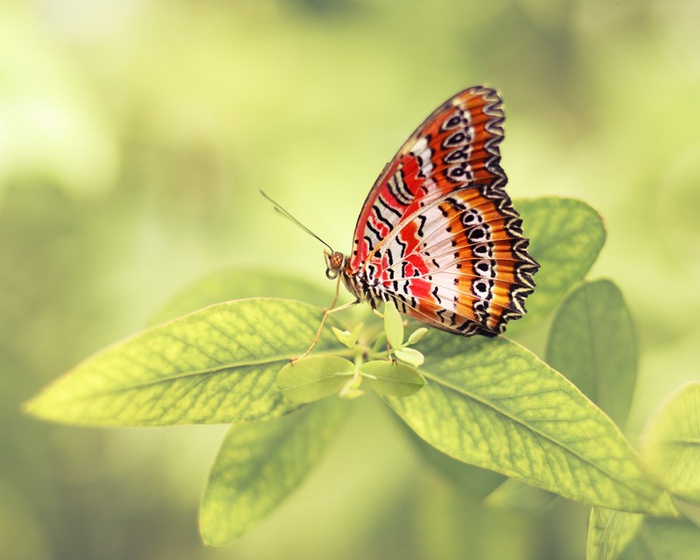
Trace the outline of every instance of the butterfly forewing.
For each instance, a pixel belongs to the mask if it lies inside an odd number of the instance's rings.
[[[434,111],[408,139],[374,184],[364,203],[355,229],[352,265],[356,270],[382,238],[404,218],[420,208],[420,203],[445,194],[458,187],[478,182],[495,185],[505,184],[506,178],[499,164],[500,156],[498,146],[503,136],[501,123],[504,117],[500,99],[495,90],[480,87],[465,90],[444,103]]]
[[[528,240],[522,236],[522,223],[504,189],[507,179],[500,165],[499,145],[503,138],[502,124],[504,116],[500,97],[494,89],[475,87],[461,92],[436,109],[411,136],[384,170],[367,196],[357,223],[349,265],[345,272],[356,292],[376,306],[380,300],[394,300],[402,313],[439,328],[467,335],[477,334],[495,335],[504,331],[506,321],[519,318],[525,312],[524,300],[535,289],[532,277],[539,265],[527,254]]]

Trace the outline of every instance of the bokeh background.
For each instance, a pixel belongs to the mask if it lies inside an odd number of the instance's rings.
[[[637,323],[641,351],[640,376],[628,432],[633,441],[660,400],[683,381],[700,378],[700,218],[700,3],[694,0],[435,0],[105,0],[2,0],[0,8],[0,559],[111,559],[436,558],[581,558],[584,545],[586,508],[560,503],[536,514],[485,510],[422,463],[400,428],[372,399],[366,399],[325,461],[286,504],[255,531],[225,550],[205,548],[198,539],[196,514],[203,483],[225,427],[205,426],[158,429],[93,430],[43,424],[21,414],[21,403],[80,360],[108,344],[141,329],[161,306],[197,279],[226,268],[254,266],[296,274],[328,290],[320,244],[276,215],[257,190],[264,188],[337,249],[348,250],[358,210],[376,176],[410,132],[439,103],[464,87],[484,83],[503,92],[508,118],[502,159],[514,198],[548,195],[580,197],[603,213],[610,235],[592,276],[612,278],[622,289]]]

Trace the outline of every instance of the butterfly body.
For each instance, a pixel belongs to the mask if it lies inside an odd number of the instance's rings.
[[[539,266],[527,251],[529,240],[523,236],[521,220],[504,189],[507,178],[500,165],[499,145],[503,138],[502,124],[504,117],[500,96],[493,89],[477,86],[463,91],[443,103],[415,131],[380,175],[366,198],[356,225],[351,256],[338,252],[326,253],[327,277],[332,278],[339,276],[348,290],[360,301],[367,301],[375,309],[383,302],[393,301],[401,313],[443,330],[468,336],[476,334],[495,336],[503,332],[506,322],[523,316],[525,298],[535,290],[532,278]]]

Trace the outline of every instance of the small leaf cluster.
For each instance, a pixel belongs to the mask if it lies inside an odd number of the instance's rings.
[[[385,328],[387,341],[393,354],[396,358],[416,367],[420,366],[424,363],[425,359],[424,355],[419,351],[410,347],[419,342],[427,332],[427,328],[423,327],[417,328],[404,343],[404,321],[393,302],[388,302],[385,307]]]
[[[293,360],[280,371],[277,378],[278,387],[284,396],[291,402],[308,404],[336,394],[343,398],[356,398],[362,396],[364,392],[361,387],[363,383],[370,387],[379,395],[408,396],[417,393],[427,382],[415,367],[423,363],[423,355],[407,346],[411,343],[418,341],[427,330],[423,328],[416,330],[406,343],[403,342],[403,321],[393,303],[387,303],[385,310],[384,322],[386,338],[391,349],[397,356],[411,365],[399,364],[392,360],[367,359],[376,355],[377,351],[358,344],[363,327],[362,323],[349,332],[332,326],[332,331],[340,343],[353,352],[354,362],[342,357],[333,355],[316,355]]]
[[[652,550],[665,550],[665,559],[685,558],[680,550],[698,550],[700,514],[700,383],[689,384],[670,397],[648,424],[638,452],[621,431],[631,407],[637,369],[637,344],[631,317],[620,290],[610,281],[585,279],[605,241],[605,230],[599,214],[584,203],[573,199],[545,198],[517,202],[535,259],[541,264],[535,293],[527,300],[528,314],[507,328],[510,337],[549,317],[552,324],[543,358],[509,338],[461,337],[419,326],[405,339],[406,323],[393,305],[384,307],[384,325],[370,324],[348,328],[332,313],[310,356],[298,360],[314,339],[324,310],[303,301],[320,302],[315,286],[256,271],[232,271],[194,287],[159,313],[155,325],[85,360],[26,404],[28,413],[52,421],[89,426],[157,426],[198,423],[231,423],[211,470],[200,509],[200,530],[204,540],[211,545],[227,544],[255,527],[297,487],[331,444],[358,397],[375,392],[406,426],[406,434],[432,466],[441,471],[477,479],[489,470],[498,487],[485,502],[526,508],[541,507],[560,496],[591,506],[587,555],[588,559],[653,558]],[[256,285],[277,298],[249,298]],[[684,520],[667,519],[682,512]]]

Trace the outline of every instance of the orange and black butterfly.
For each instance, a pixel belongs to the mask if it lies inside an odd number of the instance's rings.
[[[508,321],[520,318],[525,312],[524,300],[534,291],[533,276],[540,266],[527,252],[529,240],[523,236],[521,220],[505,190],[507,178],[500,164],[500,144],[503,139],[504,112],[499,94],[494,89],[478,86],[462,91],[438,107],[409,138],[379,176],[363,204],[354,233],[352,253],[326,252],[327,277],[339,277],[358,301],[368,301],[375,309],[383,302],[393,301],[400,312],[434,327],[458,334],[495,336],[503,332]]]

